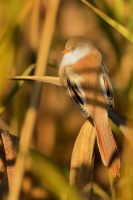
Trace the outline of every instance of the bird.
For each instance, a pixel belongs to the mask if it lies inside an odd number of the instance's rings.
[[[99,150],[103,164],[108,167],[110,171],[114,178],[116,177],[120,177],[120,159],[118,150],[108,119],[108,109],[112,109],[114,105],[114,101],[113,90],[111,83],[108,76],[108,70],[105,66],[102,56],[100,52],[87,37],[81,36],[73,36],[66,42],[61,63],[59,67],[59,73],[60,83],[82,114],[87,120],[91,119],[96,130],[96,136]]]

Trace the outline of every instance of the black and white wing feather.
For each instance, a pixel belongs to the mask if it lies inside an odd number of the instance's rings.
[[[107,104],[109,109],[112,109],[114,105],[114,101],[113,90],[112,86],[108,77],[106,69],[105,69],[103,65],[102,72],[103,72],[100,77],[100,80],[101,84],[105,97]]]
[[[76,105],[79,109],[85,118],[88,118],[90,115],[89,110],[88,112],[87,104],[84,91],[80,83],[78,75],[73,72],[71,67],[68,67],[66,71],[66,75],[67,87],[69,94],[71,98]]]

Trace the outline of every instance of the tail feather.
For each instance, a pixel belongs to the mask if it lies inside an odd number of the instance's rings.
[[[108,117],[106,111],[107,110],[102,110],[102,114],[101,112],[97,112],[96,116],[94,120],[94,122],[96,129],[97,135],[97,139],[98,145],[102,160],[105,166],[108,166],[113,176],[113,177],[120,176],[120,160],[118,151],[117,146],[114,139],[111,129],[108,123]]]

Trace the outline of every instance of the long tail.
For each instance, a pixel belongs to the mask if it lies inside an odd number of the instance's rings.
[[[98,145],[102,160],[105,166],[108,166],[113,176],[113,177],[120,176],[120,160],[118,151],[117,146],[114,139],[111,129],[108,123],[108,118],[106,109],[98,108],[95,114],[94,120],[95,128],[96,126],[97,137]]]

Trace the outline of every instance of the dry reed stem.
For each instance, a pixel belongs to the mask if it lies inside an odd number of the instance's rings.
[[[31,14],[30,30],[29,37],[30,44],[33,50],[36,51],[38,49],[39,41],[39,18],[41,3],[43,2],[35,0],[34,1],[32,5],[33,6]]]
[[[90,183],[92,174],[93,160],[95,140],[96,138],[96,134],[95,127],[87,120],[86,120],[81,129],[78,135],[74,146],[71,160],[70,177],[70,186],[74,186],[79,191],[81,191],[84,196],[88,198],[87,199],[89,198],[89,194],[87,193],[85,193],[84,189],[87,184]],[[70,199],[71,195],[71,188],[68,194],[68,199]]]
[[[61,86],[60,82],[59,77],[44,76],[15,76],[17,77],[12,77],[8,79],[15,80],[22,80],[33,81],[37,81],[46,83],[50,83],[58,86]]]
[[[29,147],[31,139],[35,124],[36,120],[38,103],[39,102],[41,87],[41,83],[36,82],[34,85],[33,91],[31,97],[29,109],[28,109],[26,114],[25,119],[22,130],[21,131],[21,136],[20,140],[19,151],[16,162],[12,184],[12,187],[10,191],[8,196],[8,200],[18,200],[21,187],[22,179],[24,174],[26,158],[26,153]],[[45,74],[47,62],[47,59],[54,30],[56,17],[59,3],[59,0],[51,0],[47,1],[47,7],[45,20],[43,28],[39,51],[38,52],[37,63],[35,73],[35,75],[39,76],[39,75],[43,76]]]

